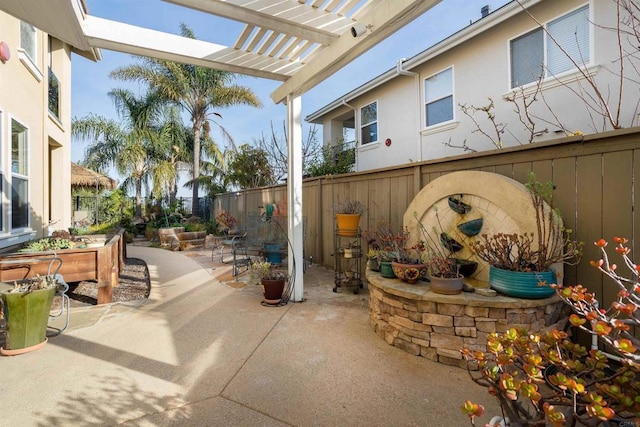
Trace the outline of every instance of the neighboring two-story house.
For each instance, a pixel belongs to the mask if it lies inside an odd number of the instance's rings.
[[[360,171],[462,154],[465,147],[478,151],[552,139],[578,132],[586,134],[637,125],[640,68],[635,63],[640,43],[637,37],[624,33],[633,23],[622,10],[622,28],[618,31],[617,0],[520,0],[512,1],[410,59],[400,59],[392,69],[335,100],[307,117],[308,122],[322,124],[324,144],[340,139],[345,129],[353,129],[356,141],[356,170]],[[624,86],[621,103],[618,96],[621,80]],[[490,105],[490,97],[494,106],[485,111],[480,109]],[[620,79],[620,63],[626,66]],[[611,109],[611,120],[607,118],[607,107]],[[487,112],[494,115],[493,122]]]
[[[71,191],[70,187],[71,151],[71,59],[72,51],[95,61],[99,59],[100,51],[79,51],[63,41],[50,36],[29,24],[0,11],[0,168],[2,195],[0,207],[0,248],[6,248],[30,239],[44,236],[52,229],[67,229],[71,224]]]

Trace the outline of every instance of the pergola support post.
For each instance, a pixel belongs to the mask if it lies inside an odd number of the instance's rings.
[[[290,238],[288,271],[290,278],[294,284],[291,300],[295,302],[301,302],[304,298],[303,267],[303,231],[302,196],[302,116],[301,97],[293,94],[287,94],[287,103],[288,169],[287,192],[288,234]],[[295,263],[295,272],[293,268]]]

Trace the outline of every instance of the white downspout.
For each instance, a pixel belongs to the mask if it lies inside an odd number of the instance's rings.
[[[397,75],[413,76],[416,84],[416,98],[417,130],[416,128],[417,148],[418,157],[417,161],[422,161],[423,159],[422,147],[421,138],[421,109],[420,86],[419,73],[413,72],[408,71],[403,68],[403,64],[406,60],[406,58],[402,58],[397,61],[396,67],[396,71]]]
[[[301,97],[289,93],[286,101],[287,105],[288,163],[287,195],[288,235],[291,243],[288,249],[289,260],[295,260],[295,271],[293,270],[294,262],[288,262],[288,271],[290,279],[294,281],[294,285],[291,300],[295,302],[302,302],[304,298],[303,265],[303,232],[302,193],[302,148]]]
[[[354,144],[355,162],[356,162],[355,166],[355,170],[359,172],[359,158],[357,150],[357,143],[356,143],[359,132],[356,131],[359,130],[359,120],[356,113],[356,108],[347,103],[343,97],[341,104],[354,111]]]

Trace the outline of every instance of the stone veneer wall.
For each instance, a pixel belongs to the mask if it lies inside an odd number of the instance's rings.
[[[367,270],[370,297],[369,304],[370,323],[377,335],[388,343],[414,355],[445,364],[466,368],[466,364],[461,355],[460,350],[466,347],[474,350],[486,350],[486,336],[493,332],[503,332],[514,327],[524,327],[532,331],[538,331],[545,328],[560,327],[564,324],[569,308],[556,296],[539,300],[530,300],[498,296],[484,296],[473,293],[464,293],[457,295],[443,295],[430,292],[428,283],[422,282],[411,286],[396,279],[384,279],[377,273]]]

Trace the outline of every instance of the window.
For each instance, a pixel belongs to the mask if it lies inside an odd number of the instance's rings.
[[[452,67],[425,79],[425,108],[426,120],[425,122],[427,127],[448,121],[453,120],[453,90]]]
[[[35,28],[31,25],[25,22],[21,21],[20,24],[20,46],[29,57],[34,64],[36,59],[36,32]]]
[[[2,159],[5,146],[3,135],[4,137],[3,120],[3,113],[0,109],[0,160]],[[0,161],[0,194],[4,194],[4,183],[5,179],[4,174],[4,169],[2,166],[2,161]],[[4,217],[3,213],[4,207],[4,203],[0,202],[0,233],[4,232]]]
[[[29,227],[28,177],[28,133],[26,128],[19,123],[12,119],[11,126],[11,133],[12,137],[11,146],[11,224],[12,229],[21,228]]]
[[[511,41],[510,45],[511,59],[511,88],[519,87],[538,80],[542,77],[553,76],[575,68],[574,62],[578,64],[588,64],[590,60],[589,7],[585,6],[548,23],[545,29],[539,28]]]
[[[362,145],[378,141],[377,116],[377,101],[367,105],[361,109],[361,141]]]

